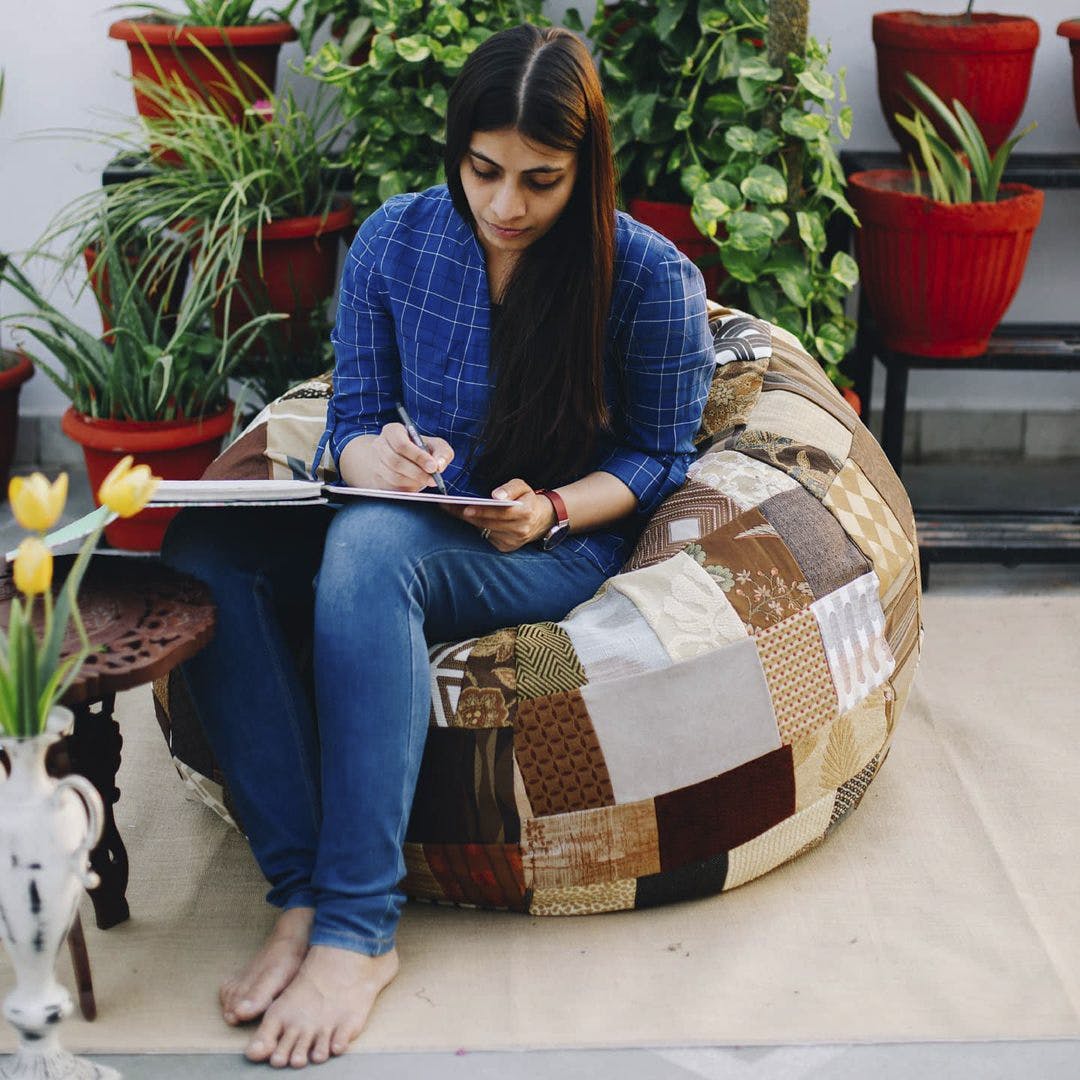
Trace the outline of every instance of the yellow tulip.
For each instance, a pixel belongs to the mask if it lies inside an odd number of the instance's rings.
[[[160,481],[159,477],[154,476],[147,465],[139,465],[132,468],[134,458],[128,454],[112,469],[99,487],[97,498],[114,512],[125,518],[131,517],[140,512],[146,505]]]
[[[14,582],[19,591],[28,596],[45,593],[51,586],[53,567],[53,556],[48,547],[37,537],[28,537],[22,541],[18,548],[14,562]]]
[[[52,485],[42,473],[36,472],[28,477],[13,477],[9,484],[8,496],[11,508],[17,522],[25,529],[37,532],[45,532],[53,527],[63,511],[68,489],[68,476],[62,472]]]

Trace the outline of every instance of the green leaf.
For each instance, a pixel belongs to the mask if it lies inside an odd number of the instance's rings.
[[[656,34],[661,41],[665,41],[672,33],[686,11],[687,0],[660,0],[657,5],[655,22]]]
[[[380,178],[377,189],[379,200],[385,201],[395,195],[403,193],[408,189],[406,181],[400,172],[395,170],[384,175]]]
[[[800,210],[796,214],[800,238],[809,250],[815,252],[824,252],[826,245],[826,233],[819,213]]]
[[[673,127],[675,131],[684,131],[690,128],[693,123],[693,112],[687,109],[679,113],[675,120]]]
[[[752,168],[750,172],[740,185],[740,190],[748,200],[773,204],[785,202],[788,194],[786,180],[777,169],[766,165],[757,165]]]
[[[639,96],[635,104],[632,115],[632,129],[637,138],[644,138],[648,136],[651,127],[652,117],[658,98],[658,94],[651,93]]]
[[[572,31],[581,34],[585,33],[585,28],[579,11],[575,8],[570,8],[565,11],[563,18],[563,25]],[[463,22],[467,23],[466,17],[455,8],[454,10],[459,14]]]
[[[697,189],[708,182],[709,172],[700,165],[695,163],[683,169],[680,178],[680,185],[684,193],[692,199],[696,193]]]
[[[836,364],[842,363],[847,351],[847,336],[841,328],[832,322],[826,322],[818,328],[818,332],[815,336],[814,343],[820,356],[826,360]]]
[[[825,70],[810,69],[797,74],[797,81],[814,97],[823,101],[828,101],[833,99],[835,95],[832,76]]]
[[[727,130],[724,135],[725,142],[734,151],[738,153],[755,153],[757,148],[756,134],[752,129],[744,125],[735,125]]]
[[[396,53],[406,61],[412,63],[419,63],[431,56],[431,48],[425,43],[415,37],[397,38],[394,43]]]
[[[850,106],[846,106],[840,110],[837,120],[839,132],[844,139],[850,138],[853,130],[853,111]]]
[[[833,257],[829,270],[830,276],[849,289],[853,289],[859,280],[858,264],[847,252],[836,252]]]
[[[764,82],[776,82],[783,76],[783,69],[770,65],[764,56],[753,56],[742,61],[738,68],[738,75],[743,78]]]
[[[782,130],[801,139],[814,142],[824,135],[828,135],[829,125],[828,119],[819,113],[810,113],[794,108],[787,108],[781,116],[781,126]]]
[[[766,100],[766,84],[758,80],[748,79],[740,76],[736,81],[739,96],[747,108],[756,110],[764,107]]]
[[[703,112],[706,117],[713,117],[719,120],[730,119],[736,117],[741,117],[744,113],[745,108],[743,100],[739,95],[726,92],[720,92],[709,95],[705,100],[702,107]]]
[[[805,308],[809,305],[812,294],[812,282],[810,273],[805,266],[784,269],[777,272],[776,277],[778,283],[786,296],[798,307]]]
[[[727,225],[731,244],[734,249],[745,251],[767,251],[771,245],[773,236],[772,223],[766,215],[747,211],[736,211],[728,216]]]
[[[725,269],[731,277],[741,282],[750,283],[757,281],[762,266],[765,260],[765,254],[761,252],[743,251],[730,244],[726,244],[721,247],[722,262]]]

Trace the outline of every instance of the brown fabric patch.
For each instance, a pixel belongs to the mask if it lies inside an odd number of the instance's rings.
[[[547,888],[621,880],[656,873],[660,870],[658,834],[653,799],[523,821],[523,863],[527,885],[536,888]]]
[[[436,900],[446,900],[445,893],[432,871],[424,854],[423,844],[407,842],[403,844],[403,853],[406,869],[406,875],[400,888],[409,896],[417,899]]]
[[[210,480],[228,479],[247,480],[263,480],[273,478],[272,464],[266,456],[267,438],[267,422],[259,424],[242,435],[223,451],[204,471],[202,478]]]
[[[733,361],[717,366],[712,378],[700,428],[693,442],[697,445],[737,425],[745,424],[747,417],[757,401],[762,387],[762,380],[769,365],[768,359],[756,359],[747,361]]]
[[[624,572],[645,568],[663,561],[735,518],[740,511],[733,501],[708,485],[694,480],[687,480],[682,487],[662,503],[651,517],[630,558],[623,568]]]
[[[861,424],[855,429],[850,457],[859,467],[892,511],[909,541],[915,546],[915,528],[914,513],[907,493],[880,446],[868,430]]]
[[[525,700],[520,703],[514,739],[514,751],[528,798],[536,817],[611,805],[615,802],[611,780],[600,744],[580,692],[575,691]]]
[[[517,631],[513,655],[514,659],[517,696],[519,701],[577,689],[588,681],[583,668],[571,641],[565,630],[551,621],[519,626]]]
[[[919,600],[918,583],[914,565],[907,568],[906,578],[901,588],[895,589],[885,610],[885,636],[894,658],[906,657],[917,644],[919,631]]]
[[[782,743],[788,744],[805,737],[827,724],[838,714],[839,704],[818,626],[812,612],[807,607],[770,629],[759,633],[755,639],[775,713]]]
[[[802,570],[816,598],[822,597],[865,574],[871,569],[871,564],[826,508],[803,487],[770,497],[757,508],[774,527]]]
[[[446,898],[454,902],[488,908],[526,910],[527,900],[520,850],[517,845],[479,844],[425,844],[423,846],[424,855]]]
[[[785,746],[717,777],[656,797],[655,802],[662,870],[667,871],[729,851],[777,824],[795,812],[795,779],[790,746]]]
[[[465,660],[465,668],[460,695],[450,725],[470,728],[513,726],[516,717],[518,680],[514,662],[517,633],[517,629],[507,628],[477,639]]]
[[[735,520],[711,533],[700,541],[704,566],[723,591],[751,635],[774,625],[813,602],[814,594],[801,569],[779,534],[757,508],[742,512]]]
[[[406,840],[427,843],[516,843],[520,836],[520,823],[516,808],[513,767],[514,737],[511,728],[501,728],[477,731],[438,727],[429,728],[406,836]]]
[[[772,339],[773,353],[769,371],[784,375],[809,387],[815,388],[823,395],[829,396],[837,392],[831,381],[819,363],[811,357],[803,348],[788,341],[783,333],[774,333]]]
[[[875,775],[881,758],[876,755],[861,771],[840,786],[837,790],[831,818],[826,835],[832,832],[840,822],[858,806]]]
[[[528,909],[529,914],[539,916],[565,916],[595,914],[613,911],[634,909],[637,883],[634,878],[619,881],[559,888],[538,888],[531,893]]]
[[[829,381],[828,389],[824,387],[815,380],[806,378],[801,367],[796,375],[791,367],[786,371],[778,370],[774,368],[767,373],[763,381],[763,390],[784,390],[797,394],[816,405],[842,424],[849,430],[854,431],[859,424],[859,420],[853,409]]]
[[[752,430],[739,435],[728,448],[736,450],[781,469],[801,484],[815,497],[822,499],[845,463],[818,447],[809,446],[771,432]]]

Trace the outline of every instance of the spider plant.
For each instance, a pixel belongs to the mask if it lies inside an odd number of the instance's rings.
[[[930,198],[943,203],[969,203],[974,201],[973,178],[979,201],[995,203],[1007,161],[1017,143],[1037,126],[1035,121],[1009,139],[991,156],[984,138],[972,116],[959,100],[953,99],[951,110],[931,88],[909,71],[905,77],[955,140],[960,150],[954,150],[939,134],[926,114],[916,106],[911,117],[896,113],[895,120],[916,141],[923,168],[919,170],[913,156],[909,156],[915,193],[923,195],[922,172],[926,174]]]
[[[296,7],[297,0],[291,0],[283,8],[266,10],[258,15],[252,13],[256,0],[183,0],[184,12],[149,3],[116,5],[116,8],[130,13],[129,17],[179,25],[236,27],[250,25],[264,21],[287,21],[291,11]]]

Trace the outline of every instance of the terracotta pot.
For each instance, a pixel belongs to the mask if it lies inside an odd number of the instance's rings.
[[[218,454],[223,436],[232,428],[233,406],[231,401],[224,412],[195,421],[127,421],[90,418],[69,407],[60,419],[63,432],[82,446],[91,488],[95,494],[107,474],[124,455],[131,454],[137,464],[147,464],[155,474],[165,479],[198,479]],[[131,518],[117,520],[105,528],[105,536],[113,547],[130,550],[154,551],[159,549],[167,525],[177,513],[178,509],[148,509]]]
[[[1019,287],[1034,231],[1042,215],[1043,192],[1022,184],[1002,184],[999,201],[949,205],[910,193],[910,173],[899,170],[873,170],[853,174],[849,179],[849,196],[863,224],[856,234],[856,252],[861,281],[882,339],[892,349],[911,354],[944,357],[967,357],[981,355]]]
[[[1074,106],[1078,122],[1080,124],[1080,19],[1069,19],[1061,22],[1057,28],[1057,34],[1068,39],[1073,63],[1073,78]]]
[[[894,113],[912,114],[911,102],[922,102],[904,76],[908,70],[924,81],[950,106],[955,97],[974,117],[992,153],[1008,138],[1023,111],[1029,88],[1035,49],[1039,40],[1039,26],[1032,18],[976,12],[968,21],[961,15],[931,15],[908,10],[874,14],[872,23],[877,62],[879,96],[888,126],[906,154],[915,151],[913,140],[895,123]],[[920,106],[929,117],[930,109]]]
[[[354,207],[348,202],[331,210],[325,218],[314,216],[276,220],[262,227],[262,270],[259,269],[258,248],[254,235],[245,243],[238,274],[238,282],[251,299],[257,312],[286,312],[291,317],[281,325],[286,340],[299,348],[305,345],[313,311],[333,295],[337,284],[337,269],[340,241],[354,221]],[[253,316],[250,308],[238,294],[233,295],[230,326],[234,329]],[[223,316],[218,319],[220,332],[224,323]]]
[[[103,328],[103,334],[108,334],[113,327],[109,316],[112,304],[108,270],[104,265],[96,273],[93,266],[99,250],[94,246],[88,246],[83,253],[90,283],[98,302]],[[158,310],[163,310],[166,316],[175,313],[179,306],[187,279],[188,269],[186,255],[184,262],[167,294],[162,289],[155,298]],[[139,261],[138,256],[128,256],[126,261],[133,271],[138,265]]]
[[[699,258],[717,253],[716,245],[701,234],[692,220],[690,206],[685,204],[633,199],[629,202],[629,212],[637,220],[651,227],[673,242],[679,251],[696,263]],[[716,298],[719,287],[724,278],[722,266],[717,263],[702,269],[707,295],[711,298]]]
[[[222,74],[192,42],[205,46],[235,80],[248,100],[256,100],[266,95],[258,80],[273,90],[276,82],[277,60],[281,45],[296,38],[298,33],[290,23],[282,21],[235,27],[196,27],[122,19],[109,27],[108,36],[128,43],[133,76],[159,83],[158,67],[169,83],[176,80],[200,92],[205,99],[217,99],[236,122],[243,116],[244,104],[226,86]],[[153,118],[163,114],[146,96],[135,91],[136,106],[140,115]],[[245,68],[249,69],[259,78],[254,80]]]
[[[0,365],[0,503],[6,499],[11,466],[14,456],[17,432],[18,399],[21,385],[34,375],[33,364],[26,355],[3,349]]]

